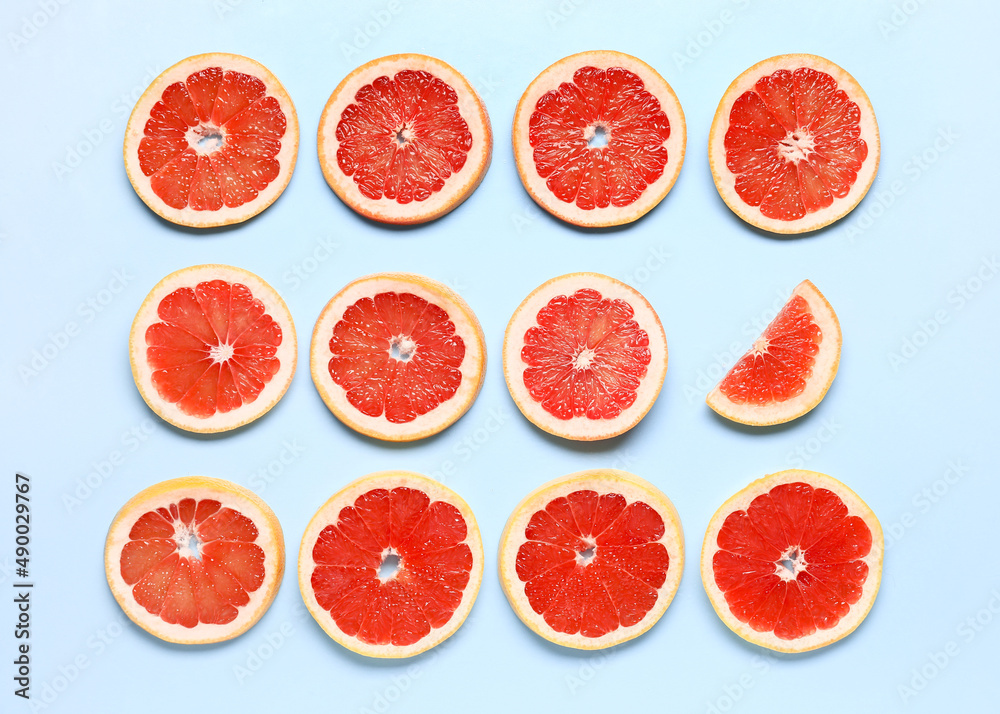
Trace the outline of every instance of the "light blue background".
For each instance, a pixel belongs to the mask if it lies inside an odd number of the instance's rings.
[[[1000,279],[983,263],[996,256],[997,5],[990,3],[597,2],[593,0],[477,3],[418,2],[286,3],[259,0],[152,3],[16,0],[0,9],[3,112],[0,116],[0,289],[3,297],[1,507],[0,709],[28,710],[12,696],[13,470],[33,476],[33,693],[48,711],[171,711],[203,703],[239,710],[386,711],[794,711],[980,711],[996,708],[1000,655],[1000,558],[997,554],[997,326]],[[485,581],[470,619],[445,646],[407,662],[373,662],[340,649],[302,610],[295,570],[300,534],[316,508],[339,487],[368,472],[397,467],[439,475],[446,461],[455,463],[449,483],[477,513],[487,553]],[[658,484],[674,501],[684,522],[689,556],[678,595],[662,620],[640,639],[602,655],[572,652],[543,642],[520,623],[506,604],[495,574],[495,549],[505,518],[525,493],[552,477],[600,465],[623,467]],[[860,630],[836,645],[807,655],[774,657],[731,634],[714,614],[700,584],[698,557],[705,526],[718,504],[755,477],[798,465],[832,474],[854,488],[879,515],[890,541],[879,600]],[[519,94],[541,70],[564,55],[588,49],[616,49],[644,58],[672,84],[686,110],[689,152],[679,180],[665,201],[638,224],[608,232],[578,231],[538,211],[518,182],[508,132]],[[882,161],[874,189],[850,217],[816,235],[784,240],[751,229],[730,212],[716,194],[706,160],[707,131],[728,82],[756,61],[785,51],[827,55],[855,75],[871,97],[882,132]],[[295,175],[281,199],[254,221],[228,230],[194,232],[159,221],[136,197],[122,169],[121,140],[130,107],[153,75],[186,56],[207,51],[239,52],[260,60],[281,79],[297,106],[302,138]],[[256,488],[282,519],[290,568],[273,606],[253,629],[235,641],[200,649],[167,645],[127,623],[106,586],[101,557],[107,525],[126,499],[149,484],[189,473],[224,477]],[[309,335],[322,306],[347,280],[387,269],[422,273],[454,285],[477,311],[487,335],[490,362],[483,391],[466,417],[439,436],[409,446],[390,446],[357,436],[334,419],[313,389],[308,370]],[[355,66],[381,55],[412,51],[440,56],[478,86],[491,114],[496,140],[492,167],[475,195],[443,220],[411,230],[390,230],[361,221],[327,188],[318,166],[313,136],[331,89]],[[260,274],[283,294],[298,324],[299,369],[288,393],[268,416],[238,433],[203,439],[169,428],[147,409],[132,383],[126,354],[130,321],[149,288],[171,270],[208,261],[236,264]],[[671,364],[660,399],[642,423],[622,438],[590,446],[549,438],[521,417],[506,392],[500,361],[503,327],[523,296],[550,277],[576,270],[598,270],[629,281],[648,297],[664,322]],[[810,415],[784,427],[750,431],[717,418],[702,402],[711,384],[751,341],[779,298],[805,277],[820,287],[840,315],[845,341],[839,375],[827,397]],[[71,320],[79,331],[36,376],[22,371]],[[116,450],[120,461],[87,497],[70,508],[65,499]],[[99,300],[117,270],[128,282],[98,313],[86,301]],[[271,655],[240,681],[234,668],[254,666],[253,653]],[[322,241],[336,243],[331,258],[311,262]],[[935,673],[931,655],[947,650],[946,667]],[[296,283],[294,269],[314,271]]]

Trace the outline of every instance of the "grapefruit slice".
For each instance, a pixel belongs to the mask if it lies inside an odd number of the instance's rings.
[[[190,57],[169,68],[151,83],[134,107],[125,131],[124,158],[128,178],[140,198],[156,213],[167,220],[180,225],[203,228],[240,223],[260,213],[277,199],[290,181],[298,150],[298,124],[294,104],[276,77],[262,65],[250,58],[224,53],[210,53]]]
[[[507,327],[504,340],[504,373],[510,394],[524,416],[543,431],[572,440],[600,440],[620,435],[637,424],[652,406],[662,386],[667,367],[667,345],[663,328],[654,310],[638,291],[611,277],[595,273],[572,273],[549,280],[530,294],[515,311]]]
[[[884,548],[882,529],[874,513],[853,491],[832,477],[811,471],[788,470],[761,478],[740,491],[719,508],[708,525],[702,552],[701,568],[703,582],[714,609],[727,626],[746,641],[780,652],[805,652],[836,642],[856,629],[870,611],[879,588]]]
[[[297,350],[294,324],[285,303],[272,287],[253,273],[227,265],[199,265],[176,271],[160,281],[144,300],[133,322],[130,337],[130,359],[134,380],[144,400],[163,420],[188,431],[205,433],[231,430],[251,422],[269,411],[286,392],[296,368]]]
[[[600,469],[575,473],[549,482],[528,495],[513,511],[501,536],[498,559],[499,575],[504,592],[518,617],[537,634],[553,643],[579,649],[603,649],[637,637],[658,622],[676,593],[683,572],[684,550],[681,522],[671,501],[653,485],[624,471]]]
[[[321,116],[318,133],[318,153],[325,179],[340,199],[363,217],[390,224],[415,224],[431,221],[449,212],[469,197],[485,176],[491,160],[493,139],[491,126],[484,104],[466,78],[442,60],[419,54],[399,54],[376,59],[354,70],[335,88]]]
[[[797,286],[789,300],[752,346],[709,394],[706,401],[713,410],[730,420],[753,426],[765,426],[785,423],[806,414],[822,400],[831,385],[839,367],[842,339],[839,321],[828,301],[809,280],[805,280]]]
[[[819,229],[843,217],[859,203],[873,183],[880,159],[879,133],[872,105],[858,82],[842,68],[819,56],[804,54],[774,56],[755,65],[736,78],[724,94],[715,115],[709,136],[709,157],[715,185],[724,201],[738,216],[754,226],[776,233],[794,234]]]
[[[126,615],[139,626],[158,638],[178,644],[206,644],[235,638],[255,624],[268,609],[278,590],[284,569],[284,543],[281,527],[273,511],[251,491],[228,481],[197,476],[167,480],[143,490],[122,507],[110,525],[105,548],[105,566],[108,583],[114,596]]]
[[[635,221],[656,206],[670,191],[683,165],[686,142],[686,125],[681,105],[669,84],[648,64],[630,55],[611,51],[589,51],[566,57],[543,71],[527,88],[517,106],[513,126],[513,150],[520,177],[528,193],[544,210],[565,221],[583,227],[617,226]]]
[[[339,491],[318,510],[304,531],[299,556],[299,586],[307,608],[327,634],[344,647],[369,657],[398,658],[413,656],[434,647],[455,633],[469,614],[482,581],[483,551],[478,525],[470,508],[453,490],[417,473],[390,471],[367,475]]]
[[[329,301],[317,321],[312,337],[311,370],[314,382],[325,404],[341,422],[364,435],[388,441],[411,441],[438,433],[459,419],[471,407],[483,384],[486,362],[485,339],[478,319],[462,298],[449,287],[422,276],[404,273],[384,273],[362,277],[348,284]]]

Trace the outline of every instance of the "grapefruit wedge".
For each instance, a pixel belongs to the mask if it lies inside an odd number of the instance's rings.
[[[572,440],[600,440],[620,435],[637,424],[651,407],[661,389],[667,368],[667,345],[663,328],[653,308],[638,291],[611,277],[595,273],[572,273],[550,280],[532,292],[516,310],[507,327],[504,340],[504,374],[512,398],[527,419],[546,432]]]
[[[294,168],[298,146],[298,127],[296,111],[285,89],[269,70],[250,58],[224,53],[212,53],[189,57],[160,74],[145,91],[133,108],[124,137],[124,162],[130,182],[146,206],[165,219],[180,225],[203,228],[239,223],[253,217],[273,203],[287,186]]]
[[[179,644],[205,644],[231,639],[246,631],[259,620],[276,596],[284,569],[284,543],[281,527],[272,510],[259,497],[239,485],[219,479],[193,476],[165,481],[143,490],[122,507],[110,525],[105,548],[105,566],[108,583],[117,602],[134,623],[160,639]]]
[[[836,375],[840,359],[842,337],[838,318],[827,300],[807,279],[796,287],[790,299],[753,345],[708,395],[707,404],[720,415],[734,421],[753,426],[766,426],[784,423],[800,417],[815,407],[824,397]]]
[[[350,650],[370,657],[399,658],[416,655],[436,646],[456,632],[470,612],[482,581],[483,551],[478,526],[470,508],[454,491],[424,476],[403,471],[373,473],[354,482],[337,493],[318,510],[304,531],[299,556],[299,584],[307,609],[330,637]]]
[[[778,652],[804,652],[834,643],[854,631],[870,611],[879,588],[884,548],[882,529],[873,511],[849,488],[830,476],[810,471],[788,470],[761,478],[740,491],[719,508],[709,523],[702,550],[701,569],[705,589],[717,614],[730,629],[745,640]]]
[[[519,101],[515,114],[512,136],[514,154],[520,178],[531,197],[549,213],[572,224],[585,227],[617,226],[635,221],[656,206],[669,193],[682,167],[686,143],[686,125],[681,105],[669,84],[648,64],[630,55],[611,51],[589,51],[566,57],[546,69],[529,85]]]
[[[227,265],[199,265],[176,271],[159,282],[144,300],[133,322],[130,337],[130,359],[134,380],[146,404],[164,420],[186,431],[206,433],[232,430],[251,422],[270,410],[286,392],[296,368],[297,348],[294,324],[285,303],[272,287],[253,273]]]
[[[866,93],[851,75],[828,59],[808,54],[788,54],[764,60],[741,74],[727,89],[714,116],[709,139],[709,157],[715,185],[724,201],[738,216],[754,226],[776,233],[794,234],[819,229],[843,217],[859,203],[873,183],[880,159],[879,133],[874,111]]]
[[[318,132],[318,155],[326,181],[342,201],[365,218],[391,224],[415,224],[430,221],[448,213],[469,197],[482,180],[490,164],[493,139],[487,110],[470,83],[458,71],[439,59],[419,54],[398,54],[374,60],[354,70],[333,91],[322,114]]]
[[[362,277],[348,284],[329,301],[317,321],[312,337],[311,364],[312,379],[325,404],[341,422],[365,435],[389,441],[410,441],[436,434],[458,420],[471,407],[483,384],[486,362],[485,338],[477,318],[462,298],[449,287],[422,276],[405,273],[384,273]]]
[[[670,500],[653,485],[623,471],[600,469],[576,473],[551,481],[528,495],[513,511],[501,536],[498,559],[499,575],[504,592],[518,617],[538,635],[556,644],[579,649],[602,649],[636,638],[655,624],[665,612],[677,590],[683,570],[684,556],[683,534],[679,518]]]

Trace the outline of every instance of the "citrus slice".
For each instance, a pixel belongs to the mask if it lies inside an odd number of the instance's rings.
[[[828,301],[809,280],[805,280],[796,287],[788,301],[759,337],[707,397],[706,402],[714,411],[733,421],[755,426],[765,426],[785,423],[806,414],[822,400],[831,385],[839,367],[842,339],[839,321]]]
[[[656,206],[669,193],[682,167],[686,143],[686,127],[682,108],[670,85],[648,64],[630,55],[611,51],[589,51],[566,57],[544,70],[527,88],[517,106],[513,126],[513,150],[520,177],[528,193],[544,210],[565,221],[583,227],[615,226],[635,221]]]
[[[507,327],[504,340],[504,374],[512,398],[526,418],[545,432],[573,440],[600,440],[620,435],[637,424],[652,406],[662,386],[667,367],[667,346],[664,331],[654,309],[637,290],[611,277],[595,273],[571,273],[550,280],[532,292],[515,311]]]
[[[140,492],[120,509],[109,528],[105,550],[105,566],[108,583],[115,598],[130,620],[158,638],[178,644],[206,644],[235,638],[255,624],[268,609],[278,590],[284,569],[284,543],[281,527],[273,511],[259,497],[239,485],[219,479],[193,476],[164,481]]]
[[[882,529],[874,513],[853,491],[832,477],[811,471],[788,470],[758,479],[721,505],[709,523],[702,550],[701,571],[705,589],[717,614],[731,630],[749,642],[780,652],[806,652],[835,642],[854,631],[870,611],[879,588],[884,548]]]
[[[738,216],[754,226],[776,233],[792,234],[815,230],[832,223],[852,211],[871,187],[878,168],[880,153],[879,133],[872,105],[858,82],[842,68],[820,56],[790,53],[764,60],[741,74],[726,90],[715,115],[709,137],[709,157],[715,185],[724,201]]]
[[[556,644],[579,649],[598,649],[612,646],[640,636],[660,619],[676,593],[683,572],[684,546],[680,520],[671,501],[653,485],[629,473],[610,469],[598,469],[576,473],[551,481],[526,496],[510,515],[501,537],[498,558],[499,575],[504,592],[518,617],[538,635]]]
[[[172,223],[200,228],[229,225],[247,220],[271,205],[285,189],[293,173],[298,147],[298,122],[293,103],[276,77],[262,65],[250,58],[224,53],[211,53],[192,56],[167,69],[150,84],[134,107],[125,131],[124,158],[128,178],[141,199],[156,213]]]
[[[471,195],[484,177],[491,160],[493,138],[489,117],[481,100],[466,78],[442,60],[419,54],[399,54],[376,59],[354,70],[335,88],[321,116],[318,133],[319,160],[327,182],[342,201],[364,217],[389,224],[415,224],[431,221],[451,211]]]
[[[197,265],[177,271],[163,278],[146,297],[133,321],[130,337],[130,359],[134,380],[145,402],[164,420],[187,431],[207,433],[231,430],[251,422],[270,410],[287,390],[296,368],[297,350],[294,324],[285,303],[272,287],[253,273],[227,265]]]
[[[405,471],[386,471],[359,478],[329,499],[315,514],[303,534],[299,557],[299,585],[307,608],[328,635],[349,650],[372,657],[397,658],[413,656],[434,647],[455,633],[469,614],[482,581],[483,551],[478,525],[470,508],[454,491],[426,477]]]
[[[438,433],[459,419],[471,407],[483,384],[486,362],[485,339],[478,319],[462,298],[447,286],[422,276],[404,273],[384,273],[362,277],[348,284],[329,301],[317,321],[312,337],[311,368],[314,383],[325,403],[339,420],[362,434],[389,441],[411,441]]]

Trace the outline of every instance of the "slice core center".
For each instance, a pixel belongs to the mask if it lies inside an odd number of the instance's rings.
[[[776,565],[777,574],[784,580],[795,580],[798,574],[806,569],[806,562],[802,550],[797,547],[790,547]]]
[[[778,143],[778,153],[787,162],[796,163],[807,160],[814,150],[814,140],[812,135],[803,129],[797,129],[788,132],[785,138]]]
[[[183,558],[201,560],[201,554],[200,550],[201,542],[196,533],[191,528],[182,530],[176,537],[176,541],[178,546],[178,554]]]
[[[392,549],[388,549],[381,562],[378,572],[378,577],[381,582],[385,582],[396,577],[400,571],[401,567],[399,555],[395,553]]]
[[[416,343],[412,338],[402,335],[398,335],[390,341],[390,355],[392,358],[402,362],[406,362],[412,359],[416,350]]]
[[[588,542],[588,547],[578,552],[578,561],[584,566],[588,565],[594,558],[596,554],[596,545],[592,544]]]
[[[221,128],[208,124],[201,124],[188,130],[188,140],[189,144],[198,154],[205,155],[213,154],[224,146],[225,142],[225,137]]]
[[[216,362],[225,362],[232,358],[234,353],[234,349],[233,345],[223,343],[210,348],[209,353],[210,357]]]
[[[579,370],[587,369],[595,362],[595,350],[588,348],[583,348],[574,361],[574,367]]]
[[[609,142],[609,137],[607,128],[601,124],[594,124],[587,127],[584,133],[584,137],[587,142],[588,148],[593,149],[598,149],[606,147]]]

